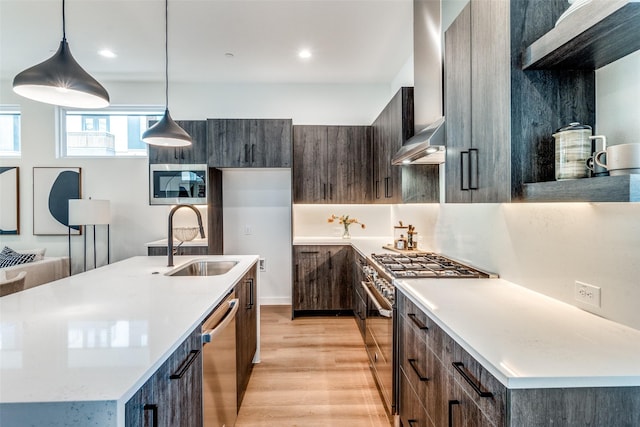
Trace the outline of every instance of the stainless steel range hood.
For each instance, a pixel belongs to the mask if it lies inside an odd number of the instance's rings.
[[[393,156],[392,161],[392,165],[417,164],[439,164],[445,162],[445,142],[444,117],[441,117],[414,136],[407,140],[398,152]]]
[[[413,0],[414,78],[414,126],[415,135],[406,141],[392,159],[392,164],[396,165],[409,164],[440,164],[445,162],[445,129],[443,113],[443,68],[441,18],[441,0]]]

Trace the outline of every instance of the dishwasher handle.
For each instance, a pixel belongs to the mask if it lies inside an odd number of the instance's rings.
[[[222,332],[227,325],[233,320],[238,310],[239,306],[239,298],[234,298],[228,302],[229,310],[226,314],[224,318],[217,324],[215,328],[203,331],[202,334],[202,341],[203,345],[212,341],[215,336]]]

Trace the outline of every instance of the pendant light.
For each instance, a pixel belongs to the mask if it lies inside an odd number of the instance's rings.
[[[150,145],[176,147],[188,146],[191,145],[192,140],[189,134],[176,123],[170,116],[168,108],[168,0],[165,0],[165,111],[162,119],[145,131],[142,136],[142,141]]]
[[[56,53],[49,59],[25,70],[15,76],[13,83],[13,91],[24,97],[40,102],[68,107],[83,108],[102,108],[108,106],[110,102],[109,96],[105,88],[82,68],[73,57],[66,40],[65,1],[62,0],[62,9],[63,37]]]

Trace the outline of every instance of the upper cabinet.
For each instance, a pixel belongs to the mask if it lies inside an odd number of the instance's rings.
[[[294,155],[293,172],[293,203],[327,203],[331,204],[368,203],[371,197],[370,170],[371,146],[371,128],[367,126],[317,126],[295,125],[293,129],[293,151]]]
[[[192,145],[185,147],[162,147],[149,145],[149,164],[207,164],[207,123],[204,119],[200,121],[176,121],[176,123],[186,131],[192,138]]]
[[[207,137],[209,149],[208,163],[210,167],[233,168],[253,167],[260,168],[286,168],[291,167],[292,131],[292,121],[288,119],[208,119]]]
[[[640,49],[640,2],[629,0],[609,0],[607,1],[591,1],[568,15],[553,28],[526,48],[523,59],[523,69],[597,69]]]
[[[574,121],[592,125],[595,121],[595,73],[591,70],[522,70],[522,54],[529,45],[553,28],[556,21],[568,6],[565,0],[548,0],[542,8],[537,0],[472,0],[445,33],[445,108],[447,120],[446,202],[504,202],[523,199],[524,183],[554,181],[554,141],[552,135],[556,129]]]
[[[394,96],[372,124],[373,134],[373,156],[372,203],[386,203],[438,202],[439,196],[438,165],[417,165],[393,166],[391,161],[396,152],[401,148],[404,142],[414,134],[413,87],[403,87]]]

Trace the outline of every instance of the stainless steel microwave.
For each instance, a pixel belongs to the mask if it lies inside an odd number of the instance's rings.
[[[189,204],[207,204],[207,194],[208,176],[207,165],[167,164],[151,164],[149,167],[150,171],[149,182],[149,204],[154,205]]]

